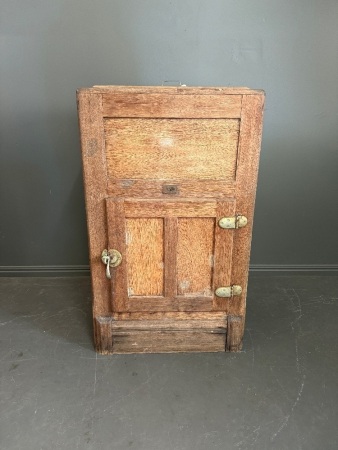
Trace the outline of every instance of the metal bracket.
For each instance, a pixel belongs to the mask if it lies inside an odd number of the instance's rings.
[[[241,295],[242,291],[242,287],[238,285],[234,285],[230,286],[225,286],[220,287],[215,290],[215,295],[219,297],[228,298],[235,296]]]
[[[226,229],[236,229],[241,228],[246,226],[248,221],[247,217],[246,217],[242,215],[237,215],[233,217],[224,217],[220,219],[218,223],[221,228]]]
[[[179,189],[177,185],[173,185],[165,184],[162,187],[162,193],[164,194],[175,195],[179,194]]]

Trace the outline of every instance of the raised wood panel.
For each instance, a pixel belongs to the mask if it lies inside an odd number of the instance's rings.
[[[186,119],[182,120],[174,119],[137,119],[117,118],[104,120],[105,131],[107,168],[109,178],[118,179],[167,180],[173,179],[182,180],[216,180],[231,181],[235,180],[238,139],[239,135],[239,121],[230,119]]]
[[[103,93],[103,113],[104,117],[145,117],[168,118],[240,118],[241,110],[241,95],[224,96],[207,94],[201,95],[197,94],[192,96],[170,95],[155,93],[123,93],[115,92],[113,95],[109,93]]]
[[[215,222],[214,218],[178,218],[178,225],[177,256],[177,291],[178,295],[194,297],[203,296],[212,296],[212,282],[214,251],[214,236]]]
[[[164,238],[163,219],[146,218],[139,218],[135,219],[126,219],[126,251],[128,264],[127,265],[127,282],[128,296],[159,296],[164,294],[164,285],[163,281],[164,271],[164,251],[163,253]]]

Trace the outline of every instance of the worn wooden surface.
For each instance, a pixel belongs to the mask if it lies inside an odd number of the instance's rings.
[[[216,217],[215,237],[214,254],[214,265],[215,269],[213,275],[213,286],[212,284],[213,293],[219,286],[229,286],[233,284],[232,279],[232,258],[234,237],[238,230],[227,229],[223,229],[217,224],[222,217],[233,217],[236,213],[236,203],[234,198],[230,201],[219,201],[217,206]],[[228,311],[230,299],[214,296],[213,305],[214,309],[219,310]]]
[[[110,294],[107,284],[107,280],[102,270],[101,253],[107,244],[107,225],[104,200],[107,196],[106,189],[107,184],[104,175],[106,172],[106,162],[103,156],[104,144],[103,122],[102,111],[102,100],[100,95],[84,90],[80,90],[77,95],[82,157],[88,231],[91,275],[93,298],[93,311],[94,317],[111,313]]]
[[[152,320],[150,321],[122,321],[112,322],[112,328],[113,352],[118,353],[122,353],[185,352],[216,352],[225,350],[226,340],[226,331],[227,323],[223,320],[169,320],[165,321],[161,320]]]
[[[126,255],[128,263],[127,266],[127,282],[128,296],[163,296],[164,292],[164,282],[163,278],[164,272],[164,259],[163,244],[164,234],[163,219],[159,218],[139,218],[135,219],[126,219]]]
[[[232,284],[239,284],[243,287],[242,295],[236,298],[236,302],[232,302],[228,312],[234,315],[245,316],[246,297],[252,232],[257,180],[262,129],[262,117],[264,102],[264,96],[243,96],[243,108],[241,124],[241,131],[239,141],[238,158],[236,180],[236,207],[237,213],[246,215],[248,219],[248,223],[246,227],[236,230],[233,253],[232,270]]]
[[[196,86],[183,86],[185,85],[177,86],[124,86],[102,85],[96,85],[91,88],[85,88],[79,89],[96,93],[105,94],[125,94],[129,93],[136,94],[154,94],[177,95],[181,95],[185,96],[192,95],[219,95],[223,96],[234,95],[264,95],[264,91],[251,89],[247,87],[230,87],[218,86],[214,87]]]
[[[208,179],[229,181],[235,178],[239,124],[238,120],[228,119],[139,119],[118,118],[114,119],[105,119],[104,125],[105,129],[107,167],[109,178],[118,179],[167,180],[173,179],[196,180],[204,180]]]
[[[127,199],[124,203],[126,217],[204,217],[211,217],[215,216],[217,206],[217,202],[212,200],[199,199],[197,200],[183,199],[152,200],[135,200]]]
[[[234,195],[236,188],[236,182],[229,183],[225,181],[203,180],[179,180],[175,178],[168,180],[148,180],[128,179],[114,180],[109,178],[107,182],[108,184],[107,188],[108,196],[121,197],[144,198],[158,198],[167,199],[169,195],[163,193],[163,184],[169,184],[178,186],[179,192],[179,196],[185,198],[218,198],[231,197]],[[176,198],[176,195],[172,197]]]
[[[241,103],[242,99],[241,95],[224,96],[204,95],[197,94],[184,97],[180,95],[168,95],[164,96],[157,93],[148,93],[144,94],[136,93],[116,93],[113,97],[109,94],[103,93],[102,97],[103,101],[103,113],[104,117],[109,117],[164,118],[232,118],[239,118],[241,113]]]
[[[230,198],[221,202],[202,199],[196,200],[184,199],[178,200],[114,199],[109,198],[107,202],[108,234],[109,247],[118,249],[124,255],[121,265],[112,269],[112,283],[111,298],[113,311],[127,312],[184,311],[207,311],[228,310],[229,299],[219,299],[214,296],[215,282],[223,283],[230,280],[232,257],[233,230],[223,230],[218,225],[219,219],[225,215],[235,214],[235,200]]]
[[[199,351],[238,351],[241,347],[245,320],[247,281],[262,124],[263,92],[246,88],[144,87],[97,86],[78,91],[80,123],[94,301],[94,325],[97,350],[103,353],[120,352]],[[105,279],[105,268],[101,261],[101,251],[106,247],[119,249],[123,256],[122,264],[112,270],[112,281]],[[218,224],[220,218],[243,213],[248,219],[247,227],[235,230],[221,229]],[[216,287],[235,285],[243,286],[243,294],[230,298],[220,298],[213,295]],[[216,320],[223,321],[220,333],[205,326]]]
[[[178,218],[178,225],[177,256],[177,291],[178,295],[193,297],[204,296],[213,296],[211,289],[212,287],[212,279],[213,275],[215,219],[211,218]]]

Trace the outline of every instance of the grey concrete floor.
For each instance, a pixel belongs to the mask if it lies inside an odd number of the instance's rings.
[[[236,354],[158,354],[102,356],[94,354],[92,339],[90,278],[0,278],[1,295],[0,342],[1,374],[0,395],[0,448],[6,450],[72,449],[203,450],[287,449],[326,450],[338,448],[338,397],[337,380],[338,358],[337,346],[338,276],[250,276],[246,330],[243,352]]]

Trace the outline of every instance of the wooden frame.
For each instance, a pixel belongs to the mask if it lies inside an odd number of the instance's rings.
[[[81,89],[77,92],[86,203],[93,298],[93,311],[96,349],[101,353],[159,351],[235,351],[241,348],[245,317],[248,270],[262,126],[262,115],[264,103],[264,92],[245,88],[130,87],[118,86],[97,86],[87,89]],[[175,217],[165,212],[168,198],[162,191],[162,180],[147,181],[122,179],[114,180],[108,178],[105,144],[104,121],[106,117],[145,117],[182,119],[187,118],[218,118],[239,119],[240,123],[235,180],[231,182],[218,180],[169,180],[174,184],[179,184],[179,194],[176,200],[176,209],[187,198],[190,203],[193,216],[200,207],[216,208],[215,218],[222,208],[222,199],[234,198],[236,203],[236,213],[245,215],[248,219],[247,227],[230,231],[233,235],[231,273],[228,266],[222,269],[223,275],[214,278],[214,288],[221,282],[242,287],[242,295],[228,299],[213,298],[213,308],[202,307],[198,310],[188,311],[184,306],[168,301],[168,308],[161,311],[130,309],[112,305],[110,288],[101,259],[102,250],[114,245],[114,241],[122,242],[124,238],[123,219],[126,208],[139,216],[150,213],[156,202],[161,202],[161,213],[164,218],[166,231],[171,241],[175,239]],[[229,251],[227,242],[218,238],[219,243],[214,250],[220,254]],[[113,235],[108,232],[107,222],[111,219],[121,224],[115,230]],[[170,264],[165,264],[165,275],[169,286],[173,284],[173,273],[169,271]],[[106,203],[109,197],[116,199],[107,216]],[[122,302],[123,296],[114,290],[119,288],[113,279],[113,291]],[[174,257],[167,248],[168,262],[174,263]],[[140,202],[147,206],[148,211],[139,207]],[[152,336],[157,339],[158,344],[152,343]],[[216,227],[216,237],[222,231]],[[173,298],[166,289],[167,298]]]

